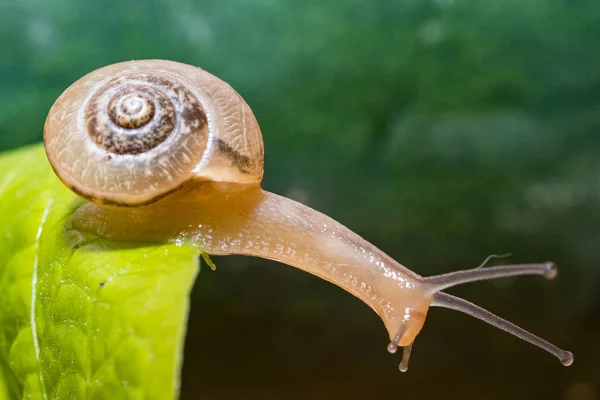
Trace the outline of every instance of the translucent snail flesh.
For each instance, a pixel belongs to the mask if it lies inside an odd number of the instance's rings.
[[[50,110],[44,129],[44,139],[48,157],[57,175],[69,188],[90,201],[79,208],[73,217],[76,228],[119,240],[168,241],[190,241],[200,244],[207,253],[216,255],[241,254],[275,260],[301,269],[336,284],[364,301],[382,318],[390,337],[389,351],[394,354],[399,346],[405,349],[400,369],[406,370],[411,347],[422,327],[429,307],[436,306],[459,310],[494,325],[552,353],[566,366],[573,362],[574,356],[467,301],[442,292],[446,288],[462,283],[520,275],[541,275],[550,279],[557,274],[553,263],[529,264],[470,269],[431,277],[422,277],[403,266],[362,238],[331,218],[297,202],[261,189],[264,156],[261,132],[252,111],[237,92],[224,82],[200,68],[164,60],[147,60],[114,64],[92,72],[69,87],[58,99]]]

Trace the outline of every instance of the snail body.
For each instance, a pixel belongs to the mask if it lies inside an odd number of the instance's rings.
[[[382,318],[390,337],[388,351],[394,353],[399,345],[406,349],[399,369],[406,370],[412,344],[421,329],[430,306],[440,306],[465,312],[522,338],[554,354],[565,366],[573,363],[571,354],[466,301],[442,292],[446,288],[462,283],[508,276],[537,274],[553,279],[557,269],[550,263],[517,265],[466,270],[432,277],[423,277],[411,271],[338,222],[300,203],[263,190],[260,185],[263,176],[264,154],[261,132],[253,113],[238,93],[224,82],[199,68],[170,61],[148,60],[114,64],[90,73],[69,87],[53,105],[45,124],[44,139],[49,160],[59,178],[74,191],[89,201],[78,209],[73,218],[74,227],[112,239],[163,242],[172,241],[197,243],[208,253],[216,255],[241,254],[275,260],[301,269],[336,284],[364,301]]]

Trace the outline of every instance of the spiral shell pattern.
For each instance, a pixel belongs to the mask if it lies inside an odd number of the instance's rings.
[[[137,205],[155,200],[180,186],[190,176],[191,172],[200,161],[206,148],[208,136],[208,122],[204,105],[179,77],[164,71],[143,71],[135,70],[123,70],[116,74],[104,74],[103,69],[93,72],[73,85],[58,99],[49,116],[45,131],[46,148],[55,171],[65,183],[82,196],[100,203],[120,205]],[[51,127],[52,123],[58,124],[63,128]],[[54,111],[58,103],[60,108]]]
[[[262,180],[264,155],[262,137],[258,124],[251,110],[238,93],[223,81],[200,68],[166,60],[144,60],[113,64],[92,72],[70,86],[57,100],[50,110],[44,129],[44,141],[48,158],[56,174],[67,186],[85,198],[100,204],[127,206],[135,206],[155,201],[177,189],[189,180],[231,182],[243,184],[257,184]]]
[[[144,73],[142,74],[132,74],[114,78],[92,95],[86,107],[84,117],[88,134],[95,143],[111,153],[120,154],[140,154],[152,149],[164,142],[173,132],[178,121],[177,109],[187,112],[180,124],[188,120],[198,121],[194,129],[206,124],[206,116],[194,95],[175,80]]]

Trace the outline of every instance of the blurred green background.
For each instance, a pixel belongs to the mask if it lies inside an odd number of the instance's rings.
[[[266,150],[264,188],[299,200],[337,219],[422,276],[477,266],[490,253],[513,252],[512,262],[556,261],[560,268],[559,279],[523,278],[468,285],[451,290],[575,353],[575,364],[568,369],[544,352],[467,316],[445,309],[433,309],[415,345],[408,374],[397,372],[399,357],[386,354],[388,339],[382,323],[368,307],[339,288],[290,267],[257,259],[237,257],[216,258],[217,273],[203,269],[196,286],[183,366],[182,395],[183,399],[388,399],[600,399],[600,2],[596,0],[185,0],[107,1],[51,0],[0,1],[0,152],[40,141],[46,112],[59,94],[76,79],[101,66],[130,59],[163,58],[198,65],[232,84],[251,105],[262,127]]]

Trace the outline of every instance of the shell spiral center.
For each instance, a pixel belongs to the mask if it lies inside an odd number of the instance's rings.
[[[155,107],[153,101],[145,93],[135,92],[137,93],[125,94],[119,93],[113,98],[109,104],[109,117],[114,124],[125,129],[136,129],[142,127],[152,120],[155,114]]]

